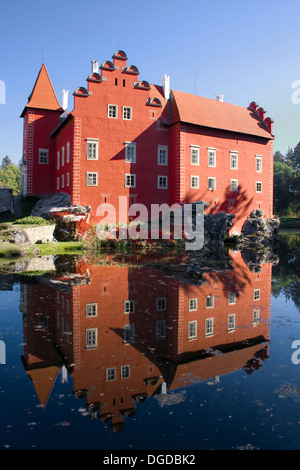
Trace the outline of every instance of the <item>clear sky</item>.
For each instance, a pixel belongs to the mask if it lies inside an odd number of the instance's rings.
[[[123,49],[128,57],[128,64],[136,65],[140,72],[140,79],[156,84],[161,84],[161,77],[166,72],[171,78],[171,88],[212,98],[219,93],[224,94],[224,101],[246,107],[253,100],[266,109],[267,113],[274,121],[275,142],[274,149],[285,153],[289,147],[294,148],[300,140],[300,104],[292,103],[292,95],[298,91],[291,86],[295,82],[300,91],[300,30],[299,26],[300,10],[300,0],[253,0],[245,2],[238,0],[91,0],[84,1],[72,0],[10,0],[0,2],[1,29],[0,34],[0,162],[5,155],[9,155],[13,162],[18,163],[22,154],[22,121],[20,115],[31,92],[42,62],[46,64],[51,80],[60,103],[63,89],[69,90],[70,99],[69,110],[73,105],[72,93],[79,86],[86,86],[86,79],[90,72],[92,59],[99,60],[100,64],[111,57],[116,50]]]

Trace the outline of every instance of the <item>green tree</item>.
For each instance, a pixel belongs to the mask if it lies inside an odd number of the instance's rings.
[[[3,169],[4,168],[7,166],[12,164],[12,162],[8,155],[6,155],[2,160],[1,168]]]
[[[285,161],[285,157],[280,151],[276,151],[274,154],[274,162],[279,162],[284,163]]]
[[[20,190],[20,172],[19,168],[15,165],[11,163],[11,164],[6,165],[0,169],[0,188],[11,188],[13,189],[13,193],[14,195],[18,195]]]
[[[294,203],[296,195],[291,189],[293,188],[295,182],[296,174],[292,167],[285,163],[279,162],[274,162],[274,212],[279,215],[282,215],[288,212],[289,205]]]

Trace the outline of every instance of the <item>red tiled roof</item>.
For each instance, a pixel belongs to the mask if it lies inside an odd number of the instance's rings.
[[[41,109],[56,110],[63,111],[58,101],[55,93],[50,79],[45,65],[43,64],[40,70],[31,94],[28,99],[28,102],[22,114],[22,116],[26,108],[34,108]]]
[[[250,109],[220,101],[177,91],[172,90],[172,100],[171,123],[183,122],[211,128],[230,131],[264,137],[270,139],[274,138]]]

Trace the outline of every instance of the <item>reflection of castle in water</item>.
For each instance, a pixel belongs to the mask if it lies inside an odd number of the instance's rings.
[[[24,315],[24,351],[23,362],[28,374],[32,380],[41,404],[46,405],[57,374],[61,370],[72,375],[74,395],[81,400],[93,415],[110,424],[115,431],[121,430],[126,418],[135,414],[136,403],[156,394],[166,398],[163,394],[199,381],[210,379],[218,381],[220,376],[244,368],[247,373],[252,373],[268,355],[269,324],[271,295],[271,264],[265,264],[259,272],[251,272],[242,260],[240,252],[233,255],[234,270],[223,272],[212,272],[205,274],[205,282],[196,286],[185,283],[173,277],[166,277],[160,270],[110,266],[88,266],[89,281],[83,283],[52,278],[38,283],[23,284],[21,292],[21,309]]]

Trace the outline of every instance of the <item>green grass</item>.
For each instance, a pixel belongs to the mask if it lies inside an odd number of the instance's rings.
[[[72,241],[68,241],[70,242],[55,242],[45,243],[37,245],[33,245],[39,250],[40,256],[45,256],[59,254],[77,254],[84,249],[84,243],[79,241],[78,242]]]

